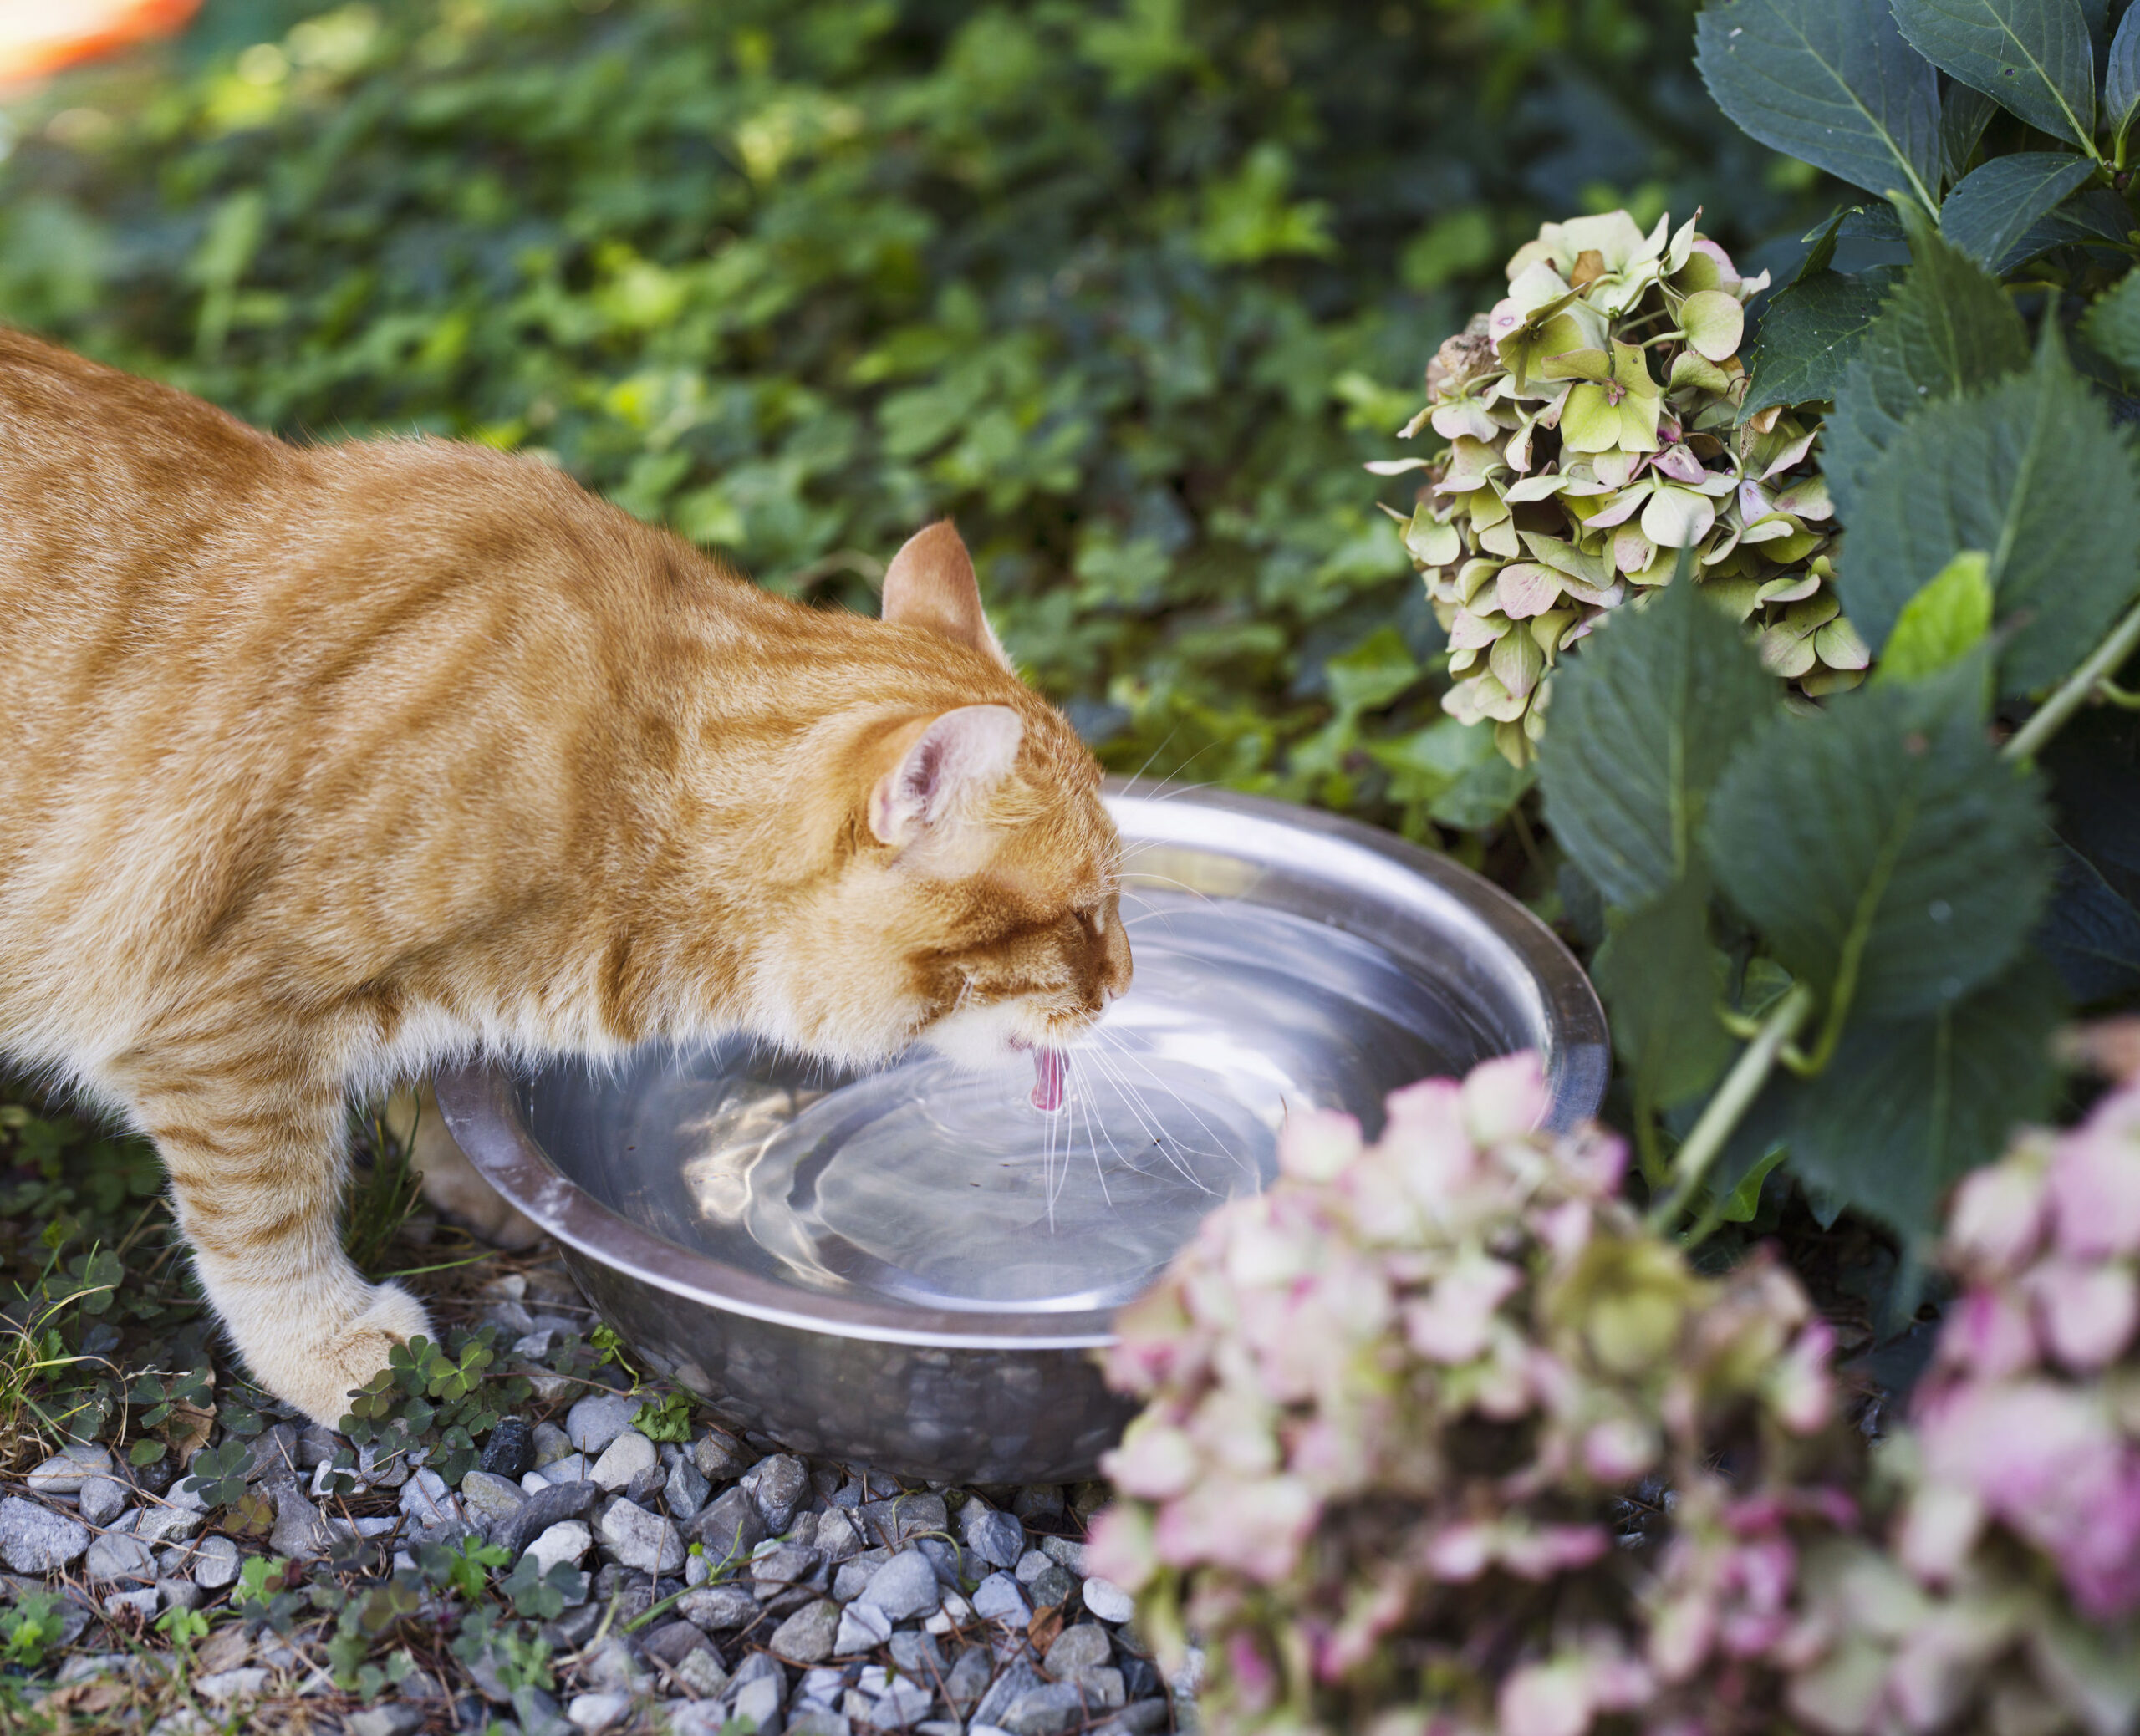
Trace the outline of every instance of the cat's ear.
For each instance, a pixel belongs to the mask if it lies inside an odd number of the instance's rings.
[[[971,555],[951,521],[945,518],[914,535],[899,551],[885,572],[880,615],[884,621],[923,628],[990,655],[1008,669],[1011,665],[984,613]]]
[[[1023,724],[1017,712],[1006,705],[980,705],[954,709],[935,718],[871,789],[867,817],[873,834],[883,843],[902,847],[932,827],[955,817],[989,793],[1011,771],[1022,736]]]

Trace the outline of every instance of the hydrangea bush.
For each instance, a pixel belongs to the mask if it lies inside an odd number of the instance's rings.
[[[1448,712],[1468,723],[1492,720],[1501,752],[1521,765],[1541,731],[1547,675],[1559,654],[1634,593],[1669,582],[1684,550],[1705,587],[1742,619],[1758,622],[1764,663],[1815,696],[1857,685],[1869,659],[1833,597],[1832,505],[1812,460],[1818,419],[1776,405],[1742,415],[1749,375],[1740,357],[1747,301],[1768,286],[1767,274],[1742,278],[1724,250],[1688,221],[1674,230],[1667,216],[1646,234],[1624,210],[1547,225],[1507,262],[1508,296],[1442,346],[1426,372],[1429,401],[1401,435],[1429,429],[1447,444],[1431,455],[1370,465],[1381,474],[1427,473],[1404,537],[1450,640]]]
[[[1908,1426],[1866,1459],[1839,1420],[1829,1332],[1791,1275],[1760,1253],[1720,1279],[1699,1275],[1617,1199],[1622,1148],[1594,1128],[1559,1138],[1531,1130],[1546,1099],[1536,1061],[1521,1056],[1396,1094],[1378,1143],[1338,1116],[1302,1117],[1287,1129],[1277,1185],[1215,1214],[1162,1285],[1124,1315],[1110,1378],[1151,1401],[1107,1466],[1122,1498],[1095,1529],[1093,1570],[1139,1591],[1141,1619],[1165,1658],[1204,1646],[1213,1730],[1577,1736],[1606,1721],[1674,1736],[1789,1728],[1853,1736],[1878,1731],[2128,1732],[2140,1714],[2140,1082],[2127,1082],[2072,1133],[2030,1136],[1958,1191],[1944,1250],[1962,1291]]]
[[[1829,1333],[1779,1265],[1757,1258],[1720,1280],[1699,1276],[1617,1199],[1624,1148],[1595,1128],[1562,1138],[1532,1132],[1546,1101],[1536,1061],[1523,1055],[1394,1094],[1382,1139],[1366,1146],[1350,1117],[1308,1115],[1288,1124],[1275,1187],[1216,1213],[1163,1284],[1123,1316],[1109,1377],[1152,1400],[1106,1466],[1122,1497],[1094,1532],[1093,1571],[1140,1591],[1140,1617],[1162,1655],[1179,1659],[1194,1632],[1213,1661],[1205,1710],[1215,1729],[1400,1732],[1441,1726],[1572,1736],[1602,1712],[1638,1708],[1697,1722],[1719,1692],[1715,1672],[1774,1626],[1794,1531],[1850,1515],[1835,1479],[1855,1462],[1830,1423]],[[1645,1488],[1677,1512],[1672,1571],[1651,1591],[1611,1519],[1611,1500]]]

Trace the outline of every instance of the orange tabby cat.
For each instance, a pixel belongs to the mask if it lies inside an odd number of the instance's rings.
[[[1062,1041],[1129,985],[1131,958],[1116,905],[1118,838],[1099,801],[1098,767],[1066,721],[1016,680],[983,614],[966,549],[948,522],[913,537],[886,573],[883,623],[794,604],[758,590],[535,461],[427,439],[295,448],[186,395],[0,331],[0,1046],[119,1111],[156,1142],[207,1296],[261,1382],[323,1423],[426,1317],[405,1291],[366,1283],[341,1250],[337,1223],[348,1101],[476,1047],[532,1056],[742,1031],[839,1064],[880,1061],[920,1038],[976,1063]]]

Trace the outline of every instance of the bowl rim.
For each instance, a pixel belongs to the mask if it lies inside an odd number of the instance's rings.
[[[812,1333],[965,1351],[1083,1351],[1114,1344],[1114,1307],[1055,1314],[935,1309],[800,1291],[668,1241],[604,1204],[563,1173],[528,1133],[515,1103],[516,1070],[496,1058],[476,1057],[436,1070],[434,1087],[450,1132],[480,1173],[512,1204],[569,1249],[623,1275],[700,1306]],[[1110,801],[1163,803],[1176,815],[1211,810],[1317,837],[1327,847],[1362,853],[1424,880],[1461,907],[1526,970],[1538,994],[1537,1015],[1557,1039],[1546,1055],[1548,1100],[1542,1125],[1561,1130],[1596,1111],[1602,1100],[1611,1063],[1606,1024],[1599,998],[1572,953],[1531,911],[1491,882],[1448,858],[1358,821],[1278,801],[1214,789],[1169,790],[1153,781],[1108,779]]]

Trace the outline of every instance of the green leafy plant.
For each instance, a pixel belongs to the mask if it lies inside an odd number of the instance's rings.
[[[652,1441],[681,1443],[690,1438],[693,1407],[689,1395],[678,1390],[642,1404],[634,1414],[630,1425]]]

